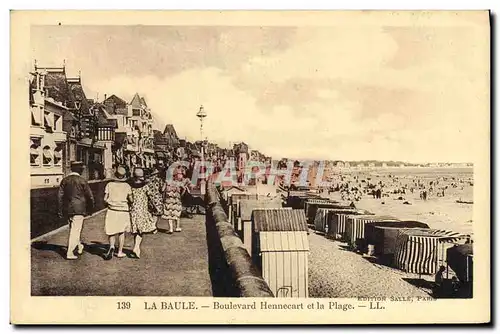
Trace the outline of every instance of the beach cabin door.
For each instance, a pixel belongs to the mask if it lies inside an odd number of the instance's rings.
[[[268,284],[274,295],[279,298],[297,297],[308,298],[308,262],[309,248],[307,232],[303,231],[274,231],[272,232],[259,232],[260,251],[263,277]]]

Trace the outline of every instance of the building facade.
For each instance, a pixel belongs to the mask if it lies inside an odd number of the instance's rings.
[[[46,79],[50,72],[46,69],[41,69],[35,68],[35,71],[31,73],[31,78],[29,86],[30,90],[30,111],[31,115],[30,134],[30,166],[31,188],[39,187],[54,186],[58,185],[64,176],[64,163],[67,138],[67,134],[63,129],[65,113],[69,110],[65,103],[55,100],[47,95]]]
[[[107,120],[114,120],[115,126],[115,138],[111,145],[112,149],[112,166],[117,165],[125,165],[130,171],[135,167],[151,168],[155,165],[156,161],[154,146],[153,117],[149,108],[146,103],[145,99],[136,93],[130,103],[115,95],[105,98],[102,103]]]

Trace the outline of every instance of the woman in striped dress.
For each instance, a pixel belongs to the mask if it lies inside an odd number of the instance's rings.
[[[168,221],[169,227],[169,231],[168,233],[172,234],[174,230],[173,226],[176,225],[175,232],[181,232],[182,230],[180,226],[180,218],[182,211],[181,193],[183,187],[182,183],[183,177],[182,171],[180,169],[176,171],[173,180],[167,180],[165,185],[164,196],[164,210],[162,218]]]

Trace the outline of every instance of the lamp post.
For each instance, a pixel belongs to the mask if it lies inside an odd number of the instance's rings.
[[[203,122],[207,115],[204,109],[203,105],[201,105],[197,114],[195,115],[199,118],[200,122],[200,126],[201,144],[201,164],[204,168],[204,151]],[[205,193],[205,179],[203,178],[200,185],[201,189],[200,189],[202,194],[204,195]],[[205,170],[203,167],[203,171],[205,172]]]

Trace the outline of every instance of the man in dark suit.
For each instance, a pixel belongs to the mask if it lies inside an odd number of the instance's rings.
[[[59,212],[59,217],[67,219],[70,228],[68,241],[67,256],[67,260],[73,260],[79,258],[74,254],[75,248],[81,255],[83,252],[83,245],[80,240],[84,217],[88,213],[92,211],[94,203],[94,199],[90,188],[87,182],[81,175],[83,171],[83,162],[71,162],[71,168],[72,172],[61,181],[58,194]]]

